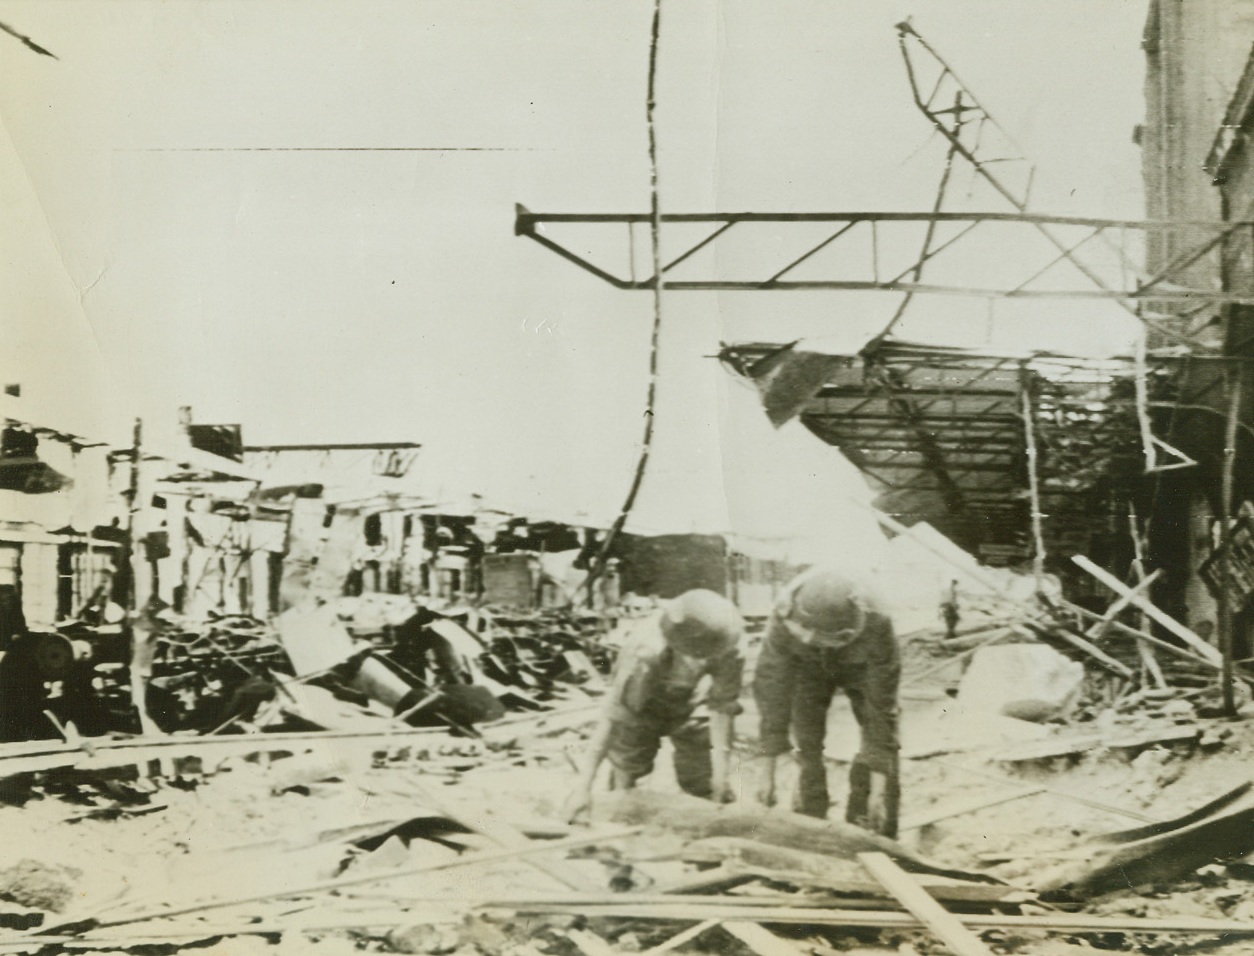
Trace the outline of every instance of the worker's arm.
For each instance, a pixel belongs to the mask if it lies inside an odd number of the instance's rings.
[[[608,708],[600,718],[589,741],[575,787],[563,807],[562,816],[568,822],[572,822],[590,808],[592,791],[598,770],[608,753],[613,729],[613,722]]]
[[[712,798],[717,802],[728,802],[732,796],[729,787],[729,764],[733,735],[734,716],[743,711],[739,701],[743,686],[744,655],[738,639],[734,647],[713,661],[710,669],[711,683],[706,699],[706,707],[710,714],[711,767]]]
[[[710,718],[711,764],[711,795],[713,800],[720,803],[731,802],[732,794],[729,785],[729,758],[733,735],[733,727],[734,717],[729,713],[714,712]]]
[[[789,732],[791,717],[795,662],[790,646],[793,640],[782,621],[776,616],[772,616],[754,674],[753,693],[760,717],[758,766],[755,800],[769,806],[775,803],[775,774],[778,757],[790,751]]]
[[[860,758],[871,770],[870,789],[868,797],[868,826],[878,832],[884,832],[887,821],[887,802],[890,778],[896,775],[899,761],[899,711],[900,655],[890,622],[883,617],[873,623],[874,631],[869,637],[873,642],[869,653],[865,692],[866,714]]]
[[[656,655],[637,641],[624,647],[616,663],[602,713],[587,746],[575,788],[563,808],[563,816],[569,823],[590,808],[592,790],[598,770],[610,751],[616,722],[629,722],[638,720],[646,705],[656,663]],[[615,785],[626,785],[627,781],[616,778]]]

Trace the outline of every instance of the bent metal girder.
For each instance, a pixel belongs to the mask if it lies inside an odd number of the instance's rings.
[[[1254,242],[1254,221],[1166,222],[1008,213],[855,212],[815,212],[664,213],[660,216],[666,260],[660,271],[663,287],[675,291],[738,291],[835,290],[954,295],[998,299],[1106,299],[1126,303],[1165,304],[1170,312],[1184,303],[1254,303],[1254,295],[1185,285],[1188,267],[1236,237]],[[648,227],[649,213],[538,213],[516,206],[515,235],[525,236],[614,287],[625,290],[651,290],[658,284],[658,274],[637,274],[635,229]],[[1099,240],[1123,254],[1148,234],[1187,230],[1194,236],[1202,229],[1205,236],[1151,277],[1109,268],[1100,285],[1074,265],[1074,252]],[[945,276],[945,262],[995,229],[1012,238],[1031,253],[999,264],[1007,273],[984,285],[949,281]],[[947,226],[950,231],[923,256],[900,257],[916,229],[931,223]],[[1027,240],[1044,225],[1066,244],[1063,252],[1044,243],[1030,250]],[[942,280],[923,284],[910,280],[920,262],[931,262]],[[725,256],[718,251],[732,240],[748,245],[748,254]],[[831,226],[819,239],[800,233],[805,225]],[[592,244],[604,249],[608,240],[613,252],[597,256],[585,250]],[[680,232],[707,225],[701,236],[680,236]],[[773,246],[789,247],[782,255]]]

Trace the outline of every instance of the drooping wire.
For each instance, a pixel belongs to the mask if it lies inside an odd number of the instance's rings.
[[[653,316],[643,430],[640,451],[631,483],[618,515],[611,526],[581,587],[587,590],[589,603],[592,597],[592,585],[603,572],[614,544],[633,508],[648,467],[654,431],[659,364],[659,351],[662,320],[662,301],[663,281],[660,251],[661,215],[660,211],[657,140],[655,116],[656,104],[656,85],[661,18],[661,0],[654,0],[650,39],[646,99],[646,119],[650,176],[650,234],[653,275]]]

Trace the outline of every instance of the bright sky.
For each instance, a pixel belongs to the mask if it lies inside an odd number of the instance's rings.
[[[58,55],[42,58],[0,34],[0,173],[7,223],[0,240],[1,376],[24,384],[23,402],[65,428],[119,439],[134,413],[172,423],[175,405],[192,404],[197,421],[241,422],[252,443],[418,440],[431,467],[459,476],[508,506],[612,512],[625,492],[641,428],[651,304],[649,294],[618,292],[512,232],[514,202],[538,211],[644,211],[649,200],[644,101],[651,2],[572,0],[118,0],[0,0],[0,19]],[[664,0],[658,98],[662,206],[666,211],[929,209],[945,149],[911,105],[892,25],[908,14],[1037,162],[1039,211],[1140,218],[1139,157],[1130,137],[1143,114],[1140,39],[1146,0],[742,0]],[[706,527],[735,503],[778,494],[788,466],[824,449],[816,441],[774,440],[752,396],[708,358],[722,341],[864,334],[877,328],[896,299],[835,294],[671,294],[666,295],[658,446],[643,508]],[[1040,325],[1098,327],[1114,341],[1128,332],[1112,309],[1109,326],[1068,305]],[[957,306],[951,301],[914,313],[903,333],[937,337]],[[842,466],[800,463],[814,495]]]

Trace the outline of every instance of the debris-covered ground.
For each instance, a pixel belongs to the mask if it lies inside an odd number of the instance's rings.
[[[944,945],[896,900],[904,882],[922,888],[996,953],[1247,951],[1254,924],[1254,814],[1246,788],[1254,741],[1254,721],[1220,719],[1216,691],[1187,662],[1162,664],[1165,687],[1060,640],[1046,615],[973,609],[956,635],[924,630],[907,637],[902,691],[904,764],[901,840],[889,841],[839,822],[845,772],[858,736],[847,706],[834,706],[828,742],[835,806],[828,823],[752,805],[753,704],[738,721],[738,801],[724,808],[679,794],[664,759],[642,793],[598,795],[591,826],[571,826],[560,817],[614,652],[591,616],[454,614],[347,605],[322,618],[322,649],[346,639],[350,653],[319,668],[303,661],[286,628],[222,620],[198,631],[170,616],[160,628],[152,682],[182,704],[166,737],[103,736],[83,744],[39,741],[5,745],[0,882],[0,952],[291,953],[359,951],[572,956],[685,948],[693,952],[941,953]],[[451,686],[488,689],[495,713],[433,708],[435,726],[415,727],[407,712]],[[1033,657],[1029,687],[996,670],[1009,654]],[[1134,640],[1104,639],[1100,654],[1137,663]],[[387,698],[387,677],[403,678],[408,700]],[[360,678],[371,659],[382,666],[373,681]],[[270,693],[240,693],[262,679]],[[213,666],[178,667],[205,656]]]

